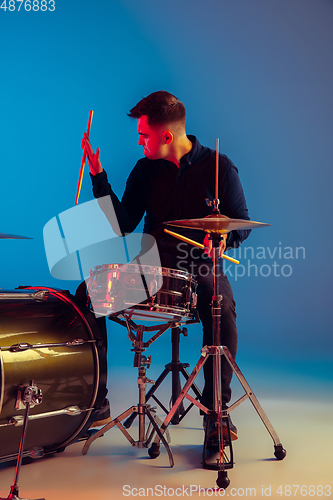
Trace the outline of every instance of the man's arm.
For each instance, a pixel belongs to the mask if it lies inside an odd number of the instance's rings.
[[[93,150],[87,134],[84,134],[82,142],[82,148],[86,150],[87,157],[93,186],[93,193],[96,198],[104,198],[99,204],[105,214],[111,225],[115,213],[122,234],[131,233],[139,223],[145,213],[144,192],[140,177],[134,168],[127,181],[125,192],[121,202],[113,191],[108,181],[106,172],[103,170],[100,159],[100,149],[96,148],[96,154]]]

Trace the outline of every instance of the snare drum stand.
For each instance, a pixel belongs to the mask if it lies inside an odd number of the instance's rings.
[[[126,312],[122,312],[110,317],[110,319],[127,328],[129,338],[132,342],[134,354],[134,367],[138,367],[138,376],[137,380],[139,392],[139,402],[137,406],[132,406],[92,435],[86,442],[82,450],[82,454],[86,455],[93,441],[115,426],[119,428],[126,438],[134,447],[143,448],[148,448],[156,431],[158,437],[158,441],[162,441],[167,451],[169,458],[170,466],[173,467],[174,463],[172,454],[169,446],[170,438],[168,433],[166,433],[166,440],[160,429],[162,423],[155,413],[155,409],[146,404],[146,383],[156,383],[146,377],[146,371],[150,366],[150,356],[147,357],[141,353],[146,351],[147,347],[152,343],[168,329],[177,327],[182,323],[174,321],[164,324],[147,327],[143,325],[137,325],[127,316]],[[130,427],[137,416],[139,419],[139,437],[138,442],[134,440],[126,429]],[[143,335],[144,331],[151,332],[157,330],[157,333],[146,342],[143,341]],[[145,431],[145,416],[147,416],[150,422],[147,431]],[[155,458],[154,449],[150,448],[148,452],[151,458]],[[121,422],[126,419],[123,426]],[[121,315],[124,319],[119,319]]]
[[[26,435],[29,417],[30,406],[40,404],[42,401],[42,394],[40,390],[36,385],[35,387],[34,381],[31,381],[29,386],[25,387],[19,387],[17,401],[21,403],[25,406],[25,414],[23,423],[23,427],[21,436],[19,448],[14,479],[14,483],[11,487],[10,493],[7,498],[0,498],[0,500],[27,500],[29,499],[24,499],[18,496],[19,494],[18,479],[22,462],[24,448],[24,444]],[[45,500],[43,497],[37,500]]]
[[[181,391],[180,373],[182,374],[186,382],[190,376],[187,369],[190,365],[187,363],[180,362],[179,355],[180,334],[182,334],[186,337],[188,333],[186,326],[182,330],[178,327],[174,327],[171,332],[172,356],[171,362],[167,364],[153,386],[146,395],[146,402],[152,397],[154,400],[167,415],[169,411],[155,395],[156,391],[170,372],[172,376],[172,389],[171,402],[173,406]],[[172,425],[176,425],[180,423],[194,405],[194,403],[192,403],[185,409],[182,402],[171,420]],[[195,394],[196,399],[200,399],[202,395],[197,386],[193,383],[192,389]],[[192,319],[185,324],[198,323],[199,319]]]

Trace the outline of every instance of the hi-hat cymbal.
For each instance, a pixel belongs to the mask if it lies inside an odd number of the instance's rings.
[[[4,233],[0,233],[0,239],[33,239],[29,237],[27,237],[15,235]]]
[[[219,214],[212,214],[203,218],[195,219],[181,220],[171,221],[165,222],[165,224],[174,226],[178,227],[182,227],[203,230],[208,232],[225,233],[233,230],[242,229],[252,229],[261,227],[270,226],[270,224],[258,222],[242,219],[233,219],[223,215]]]

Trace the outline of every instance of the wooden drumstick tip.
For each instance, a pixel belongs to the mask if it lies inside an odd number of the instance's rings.
[[[87,133],[88,137],[90,133],[90,131],[93,115],[93,110],[90,110],[88,122]]]
[[[227,255],[226,256],[223,252],[222,257],[223,259],[224,257],[224,259],[236,264],[238,264],[241,262],[239,261],[238,260],[231,257]]]
[[[75,205],[77,205],[81,189],[84,171],[86,158],[86,147],[83,152],[83,154],[81,164],[77,189],[76,197],[75,201]],[[90,110],[88,121],[87,132],[88,137],[90,133],[90,132],[93,114],[93,110]]]

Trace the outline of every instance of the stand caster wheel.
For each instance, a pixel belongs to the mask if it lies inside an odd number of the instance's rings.
[[[275,449],[274,453],[275,457],[279,460],[283,460],[284,459],[286,455],[286,450],[281,446],[283,445],[278,445],[274,447]]]
[[[152,446],[148,449],[148,453],[150,457],[150,458],[154,459],[158,457],[160,454],[160,445],[155,443],[152,443]]]
[[[225,471],[219,471],[218,473],[218,477],[216,481],[217,486],[222,489],[226,489],[229,485],[230,484],[230,480],[227,475],[227,472]]]

